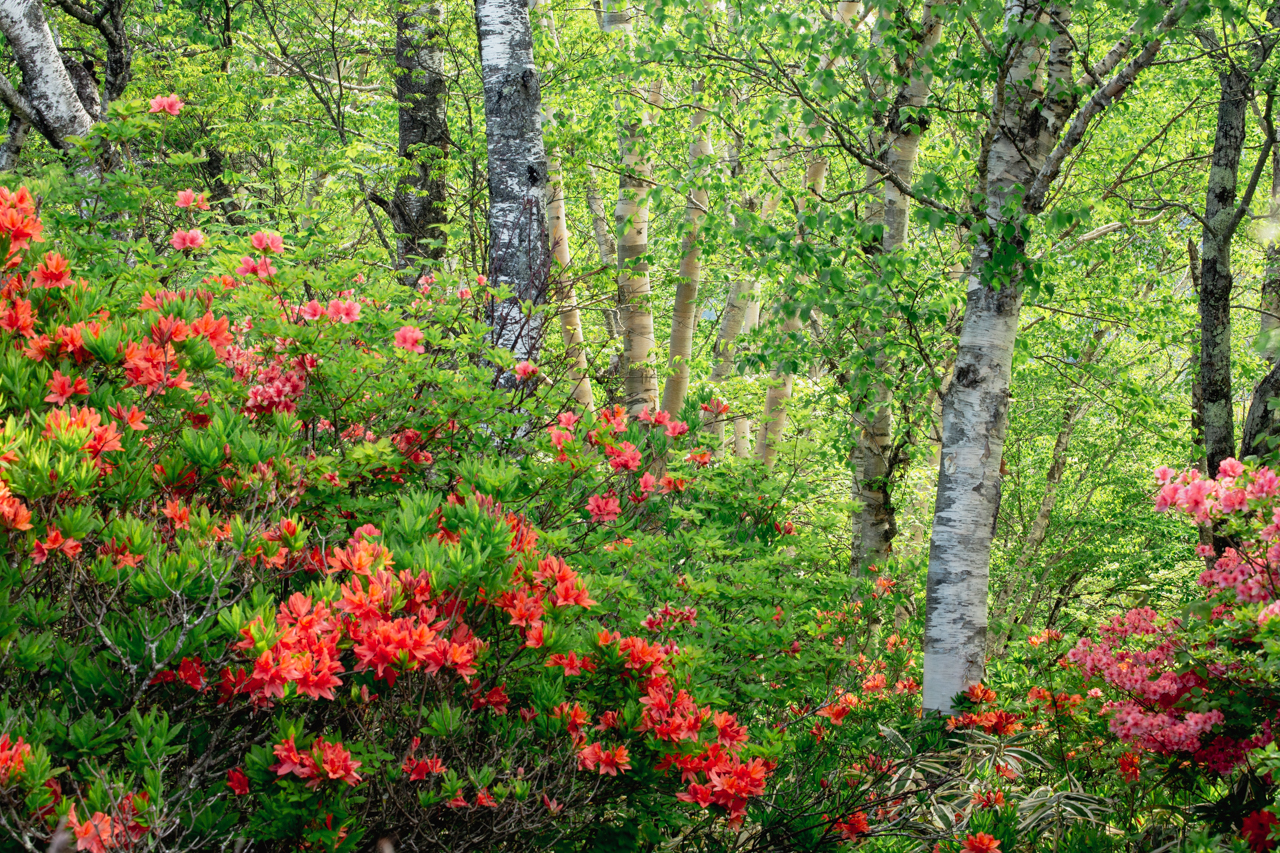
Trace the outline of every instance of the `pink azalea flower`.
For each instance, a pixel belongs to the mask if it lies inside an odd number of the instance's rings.
[[[193,205],[195,201],[195,194],[193,190],[188,189],[177,192],[176,206],[180,208],[187,208]]]
[[[158,113],[167,113],[172,116],[177,116],[185,105],[183,101],[175,94],[167,96],[157,96],[151,99],[149,112],[153,114]]]
[[[461,300],[465,300],[471,298],[472,292],[469,288],[463,287],[458,292],[458,296]]]
[[[279,253],[283,251],[283,243],[281,235],[276,233],[259,231],[253,235],[251,239],[254,248],[260,251],[266,251],[275,253]]]
[[[587,507],[593,522],[610,522],[616,519],[622,510],[618,498],[611,496],[591,495],[587,501]]]
[[[359,304],[353,301],[335,299],[330,302],[327,309],[327,314],[331,320],[345,324],[353,323],[359,319],[361,310]]]
[[[199,229],[192,229],[188,231],[176,231],[171,238],[170,242],[174,249],[179,251],[198,248],[203,245],[205,241],[205,237]]]
[[[325,315],[325,308],[317,300],[312,300],[301,308],[301,316],[308,321],[314,321]]]
[[[395,346],[409,350],[418,353],[425,353],[425,348],[421,343],[424,337],[422,331],[415,327],[406,325],[402,327],[396,332],[394,342]]]
[[[241,276],[250,275],[256,275],[258,271],[257,265],[253,259],[249,257],[242,257],[241,265],[236,270],[236,274]]]
[[[1219,466],[1218,477],[1230,477],[1234,478],[1242,475],[1244,470],[1242,463],[1235,459],[1230,457],[1223,460]]]
[[[538,367],[526,360],[516,365],[514,371],[520,380],[525,380],[536,375],[539,371]]]

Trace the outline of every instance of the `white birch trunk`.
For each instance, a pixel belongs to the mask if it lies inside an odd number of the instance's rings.
[[[733,451],[735,458],[749,458],[751,454],[751,426],[750,419],[744,415],[733,420]]]
[[[543,217],[547,198],[546,156],[542,141],[540,84],[532,53],[532,32],[525,0],[475,0],[484,91],[489,181],[490,277],[493,284],[510,290],[515,296],[493,306],[494,343],[512,350],[517,361],[535,358],[542,333],[541,315],[523,313],[520,301],[540,304],[545,301],[549,261]]]
[[[1038,45],[1024,43],[1003,84],[1004,104],[996,103],[987,162],[979,165],[986,180],[986,215],[990,229],[977,239],[971,264],[965,312],[953,379],[943,400],[941,461],[928,568],[924,663],[923,708],[929,711],[951,711],[953,697],[981,679],[985,664],[990,550],[1000,501],[1000,467],[1007,426],[1009,383],[1021,301],[1020,265],[1001,271],[1007,275],[998,290],[989,279],[989,267],[998,251],[1005,257],[1025,252],[1021,237],[1000,246],[989,235],[1000,233],[1007,221],[1003,207],[1015,186],[1029,187],[1062,126],[1062,119],[1048,106],[1031,106],[1045,96],[1032,82]],[[1055,82],[1070,74],[1071,38],[1060,34],[1053,42],[1049,73]],[[1006,27],[1025,26],[1044,12],[1019,0],[1008,0],[1005,12]],[[1068,15],[1069,9],[1057,6],[1058,17]]]
[[[600,193],[594,168],[586,166],[586,198],[591,216],[593,232],[602,266],[616,271],[617,263],[617,249],[613,223],[607,215]],[[622,332],[615,286],[611,305],[601,308],[602,317],[606,332],[610,339],[617,339]]]
[[[85,109],[55,44],[39,0],[0,0],[0,28],[11,48],[22,76],[21,94],[14,93],[10,85],[4,85],[5,101],[17,100],[8,104],[11,110],[23,115],[56,149],[66,150],[68,136],[87,137],[94,120]]]
[[[701,273],[701,251],[698,241],[700,225],[708,210],[709,196],[705,183],[713,150],[704,127],[707,111],[698,107],[691,118],[691,139],[689,147],[690,176],[695,185],[688,195],[686,210],[686,232],[682,239],[682,251],[672,317],[668,359],[668,375],[664,386],[661,408],[674,416],[681,410],[690,382],[690,361],[698,317],[697,297]],[[694,98],[701,93],[702,83],[694,84]]]
[[[571,262],[563,187],[563,177],[558,159],[553,155],[549,156],[548,169],[550,196],[547,212],[548,228],[552,257],[552,273],[557,297],[560,303],[559,313],[561,332],[568,362],[568,376],[573,385],[569,394],[587,411],[594,411],[594,404],[580,314],[569,272]]]
[[[771,372],[770,383],[766,396],[762,421],[757,434],[756,457],[769,468],[774,464],[778,444],[787,423],[787,405],[792,397],[794,378],[789,372],[776,368]],[[781,329],[785,336],[801,330],[800,318],[796,313],[785,319]]]
[[[626,407],[635,415],[647,408],[654,412],[658,406],[657,371],[652,359],[655,340],[651,299],[652,295],[647,258],[649,214],[648,196],[652,186],[652,165],[643,149],[641,127],[651,124],[650,112],[645,108],[638,122],[623,124],[620,142],[623,169],[619,182],[619,199],[614,213],[618,235],[618,281],[623,333],[624,387]],[[645,98],[648,106],[661,106],[661,80],[651,86]]]

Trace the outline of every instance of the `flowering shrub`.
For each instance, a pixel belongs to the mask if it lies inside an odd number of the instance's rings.
[[[657,810],[712,811],[732,827],[765,788],[773,763],[756,753],[734,712],[714,709],[676,678],[681,651],[660,626],[638,635],[596,602],[587,578],[542,538],[574,548],[566,532],[614,541],[622,509],[613,492],[623,476],[636,484],[632,505],[675,504],[692,480],[676,467],[660,481],[640,470],[640,448],[663,457],[684,432],[671,427],[652,442],[624,414],[561,415],[555,427],[576,435],[571,463],[553,462],[565,501],[542,509],[552,536],[515,508],[529,490],[511,463],[483,460],[496,436],[511,435],[540,401],[493,390],[495,362],[473,308],[444,286],[365,288],[359,294],[291,254],[281,235],[258,231],[243,259],[193,253],[237,240],[194,227],[175,231],[165,287],[144,270],[110,294],[74,276],[75,265],[55,252],[29,257],[30,244],[44,236],[29,193],[0,193],[9,275],[0,292],[0,382],[4,388],[0,522],[6,547],[0,627],[7,700],[0,713],[0,818],[8,836],[35,850],[64,825],[80,849],[196,849],[233,835],[353,849],[366,831],[459,846],[519,833],[564,832],[618,797]],[[591,513],[590,498],[604,495],[614,511]],[[179,196],[182,211],[200,211],[193,199]]]

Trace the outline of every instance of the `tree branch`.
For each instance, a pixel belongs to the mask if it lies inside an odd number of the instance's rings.
[[[1171,30],[1186,12],[1189,4],[1188,0],[1180,0],[1157,25],[1152,39],[1134,59],[1104,85],[1098,87],[1077,114],[1068,131],[1058,144],[1036,176],[1025,197],[1025,209],[1034,213],[1043,209],[1049,186],[1058,175],[1066,158],[1083,139],[1093,120],[1122,95],[1136,79],[1139,72],[1151,64],[1163,44],[1161,39]]]

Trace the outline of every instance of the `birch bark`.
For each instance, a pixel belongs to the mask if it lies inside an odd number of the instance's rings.
[[[1057,91],[1045,95],[1034,82],[1040,44],[1024,34],[993,107],[986,162],[979,165],[986,185],[985,228],[978,230],[970,266],[966,305],[953,379],[943,400],[942,430],[943,443],[929,559],[924,650],[923,708],[949,712],[953,696],[982,678],[986,643],[988,576],[991,545],[1000,498],[1000,466],[1007,423],[1009,382],[1021,299],[1019,283],[1022,269],[997,269],[996,257],[1023,257],[1027,235],[1023,225],[1008,222],[1004,208],[1016,186],[1029,186],[1063,125],[1063,83],[1070,84],[1072,42],[1066,31],[1070,9],[1054,8],[1061,29],[1051,45],[1048,71]],[[1044,8],[1017,0],[1008,0],[1005,7],[1006,32],[1025,31],[1047,16]]]
[[[484,93],[489,180],[490,278],[494,284],[508,289],[515,295],[493,306],[492,312],[494,343],[512,350],[517,361],[535,358],[542,333],[542,320],[537,311],[525,316],[520,304],[523,300],[538,305],[545,301],[549,258],[543,216],[547,198],[546,157],[542,141],[540,84],[532,53],[532,35],[526,0],[475,0]],[[514,381],[514,376],[503,376],[504,384]]]
[[[787,404],[792,395],[794,376],[781,367],[777,367],[771,372],[770,385],[766,393],[765,403],[756,443],[756,457],[768,467],[772,467],[776,458],[777,445],[787,421]],[[801,322],[797,313],[786,317],[782,326],[782,334],[787,335],[793,334],[801,329]]]
[[[595,409],[589,376],[580,313],[569,274],[570,258],[562,173],[558,159],[551,157],[548,164],[550,195],[547,214],[549,235],[553,261],[552,272],[559,308],[561,332],[569,364],[568,377],[572,384],[571,395],[587,412]]]
[[[68,136],[86,137],[94,122],[79,98],[73,81],[55,45],[39,0],[0,0],[0,29],[9,43],[22,76],[20,91],[16,91],[5,81],[0,88],[0,96],[13,113],[27,121],[57,150],[66,150]]]
[[[595,171],[591,166],[587,166],[585,178],[586,182],[586,198],[591,216],[593,232],[602,266],[616,271],[617,263],[617,248],[613,225],[607,216],[599,189]],[[622,332],[615,291],[614,305],[607,305],[600,309],[606,332],[610,339],[617,339]]]
[[[686,207],[686,231],[682,238],[681,255],[671,326],[668,361],[668,375],[664,385],[661,408],[675,417],[683,405],[690,381],[690,364],[697,321],[697,297],[701,271],[701,249],[698,241],[700,224],[708,212],[709,196],[705,183],[714,149],[703,126],[707,117],[706,109],[698,106],[691,117],[691,139],[688,152],[690,176],[694,184],[688,195]],[[702,91],[702,81],[697,81],[692,89],[695,101]]]
[[[886,378],[888,359],[882,347],[875,360],[876,379],[871,388],[867,425],[863,436],[860,472],[863,509],[860,543],[860,566],[882,565],[888,557],[898,526],[890,486],[893,463],[893,397],[891,385]],[[911,186],[921,137],[928,124],[919,114],[927,100],[932,80],[930,57],[942,35],[942,22],[931,1],[923,9],[918,47],[908,70],[907,81],[898,95],[886,129],[889,144],[885,160],[886,173],[897,177],[904,186]],[[882,182],[883,191],[881,256],[891,256],[906,244],[910,200],[893,181]],[[883,340],[885,336],[881,330],[877,335]]]
[[[652,187],[653,166],[645,151],[644,129],[653,122],[648,108],[662,106],[662,84],[660,80],[650,86],[644,97],[646,107],[639,116],[620,124],[620,146],[622,166],[619,182],[619,196],[615,212],[615,221],[618,238],[618,285],[621,308],[620,317],[623,331],[624,390],[626,406],[634,415],[645,409],[656,410],[658,406],[657,372],[651,356],[655,342],[648,260],[649,193]]]
[[[929,561],[924,656],[923,707],[929,711],[950,711],[953,697],[982,677],[986,642],[988,571],[1000,496],[1000,468],[1007,425],[1009,383],[1025,267],[1030,215],[1042,211],[1049,187],[1093,120],[1125,91],[1156,56],[1164,36],[1186,12],[1187,3],[1180,2],[1167,12],[1144,49],[1108,81],[1098,85],[1077,112],[1079,87],[1070,77],[1075,42],[1070,33],[1071,8],[1063,5],[1044,7],[1017,0],[1007,0],[1005,7],[1006,32],[1015,36],[1013,59],[998,89],[979,177],[985,205],[985,221],[974,232],[975,245],[954,377],[943,402],[943,444]],[[1128,37],[1089,71],[1093,81],[1110,74],[1129,51]],[[1043,63],[1031,25],[1042,20],[1054,35]],[[1042,68],[1048,87],[1041,93],[1037,80]],[[1019,202],[1012,194],[1029,187]]]

